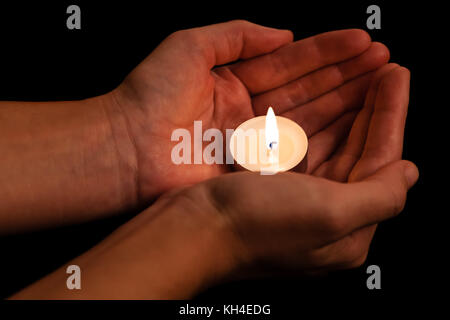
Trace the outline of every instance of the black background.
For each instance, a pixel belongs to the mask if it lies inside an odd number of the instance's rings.
[[[326,31],[347,28],[360,28],[369,32],[374,40],[382,42],[391,50],[391,60],[409,68],[412,74],[410,106],[405,138],[404,158],[414,161],[422,172],[419,182],[410,192],[406,207],[400,216],[379,226],[366,263],[360,268],[328,275],[318,279],[282,278],[234,282],[213,288],[199,295],[196,299],[220,302],[239,300],[248,302],[275,303],[286,312],[293,312],[308,301],[348,297],[347,304],[364,301],[392,300],[407,296],[420,297],[433,296],[446,270],[443,253],[437,254],[438,235],[437,227],[443,219],[436,216],[448,214],[436,203],[438,188],[437,179],[432,182],[432,169],[440,166],[435,162],[447,145],[445,129],[436,123],[448,105],[437,97],[446,84],[437,78],[444,73],[441,57],[445,36],[440,24],[443,8],[432,4],[392,3],[363,1],[352,3],[289,1],[260,2],[256,3],[220,1],[203,3],[163,4],[124,1],[112,3],[75,1],[36,2],[0,5],[0,100],[70,100],[90,97],[104,93],[116,87],[126,75],[168,35],[176,30],[235,19],[246,19],[259,24],[293,30],[296,40]],[[0,297],[4,298],[62,265],[91,247],[130,217],[126,216],[82,225],[0,239]],[[366,30],[366,6],[376,3],[381,7],[382,30]],[[382,290],[368,290],[366,286],[366,267],[372,264],[380,265],[382,273]],[[81,30],[67,30],[66,25],[66,7],[72,3],[81,6]]]

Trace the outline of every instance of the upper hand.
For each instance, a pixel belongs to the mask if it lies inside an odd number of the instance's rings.
[[[171,133],[178,128],[186,128],[192,132],[194,120],[201,120],[204,128],[235,129],[240,123],[256,115],[264,114],[268,105],[272,105],[276,113],[297,121],[305,130],[311,143],[308,162],[315,167],[322,163],[345,137],[352,124],[354,112],[362,107],[365,95],[374,70],[387,62],[389,55],[387,48],[379,43],[372,43],[366,32],[359,30],[346,30],[331,32],[294,42],[290,31],[267,28],[243,21],[234,21],[215,25],[176,32],[163,41],[125,80],[111,95],[117,103],[116,107],[124,117],[129,138],[127,142],[135,152],[133,159],[126,161],[136,168],[136,191],[140,200],[146,201],[172,188],[198,182],[231,170],[228,165],[176,165],[171,162],[171,151],[176,142],[171,142]],[[132,157],[128,151],[125,157]]]

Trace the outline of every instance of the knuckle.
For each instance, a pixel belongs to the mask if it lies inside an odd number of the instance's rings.
[[[368,255],[369,245],[366,241],[362,241],[354,236],[350,236],[347,248],[344,252],[342,259],[343,264],[344,268],[348,269],[357,268],[364,264]]]
[[[350,269],[358,268],[362,266],[366,262],[367,258],[368,252],[366,251],[347,263],[347,268]]]
[[[230,22],[238,26],[243,27],[251,25],[252,23],[247,20],[243,19],[235,19]]]
[[[167,40],[177,42],[193,44],[194,45],[200,42],[200,33],[195,29],[183,29],[185,30],[181,30],[174,32],[167,37]]]
[[[349,247],[349,249],[343,252],[339,260],[339,264],[340,268],[345,269],[350,269],[357,268],[364,264],[366,260],[367,256],[367,251],[365,251],[357,249],[350,249]]]
[[[400,213],[404,209],[406,201],[406,192],[401,191],[397,191],[392,189],[388,190],[390,197],[390,201],[389,199],[390,204],[389,209],[392,214],[392,215],[396,215]]]
[[[171,195],[169,191],[169,194],[172,200],[172,204],[179,206],[180,208],[184,208],[186,212],[203,212],[204,210],[201,199],[202,194],[198,190],[198,188],[180,188],[174,190]]]
[[[361,265],[365,263],[368,253],[372,236],[368,237],[363,233],[359,233],[356,231],[348,236],[345,248],[343,251],[342,260],[343,267],[348,269],[360,267]]]
[[[177,40],[183,37],[183,34],[184,30],[178,30],[180,31],[176,31],[172,33],[168,36],[167,36],[166,40],[171,41]]]
[[[282,72],[285,73],[290,80],[294,80],[291,78],[293,78],[292,73],[293,71],[289,64],[284,55],[280,54],[278,50],[272,53],[273,54],[266,56],[270,59],[269,61],[272,66],[272,68],[278,72]]]

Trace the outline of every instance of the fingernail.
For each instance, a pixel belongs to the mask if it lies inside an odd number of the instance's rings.
[[[413,164],[411,163],[409,163],[405,166],[404,173],[407,180],[408,185],[408,189],[412,187],[417,181],[419,176],[419,172],[417,167]]]

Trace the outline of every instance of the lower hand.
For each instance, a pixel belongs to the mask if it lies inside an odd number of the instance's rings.
[[[350,121],[352,126],[347,138],[341,141],[339,147],[324,156],[322,161],[308,161],[307,174],[284,173],[273,176],[262,176],[247,172],[224,175],[181,192],[181,197],[193,200],[199,212],[208,211],[201,208],[204,193],[210,196],[209,208],[215,208],[215,215],[229,222],[237,243],[232,248],[238,248],[236,256],[247,265],[265,265],[311,272],[360,266],[366,259],[377,222],[392,217],[401,211],[404,205],[407,191],[418,179],[418,171],[414,164],[401,160],[404,132],[409,96],[409,70],[394,64],[388,64],[378,70],[372,80],[363,109],[315,136],[310,142],[311,147],[319,150],[318,145],[334,145],[326,141],[335,139],[345,131],[344,121]]]

